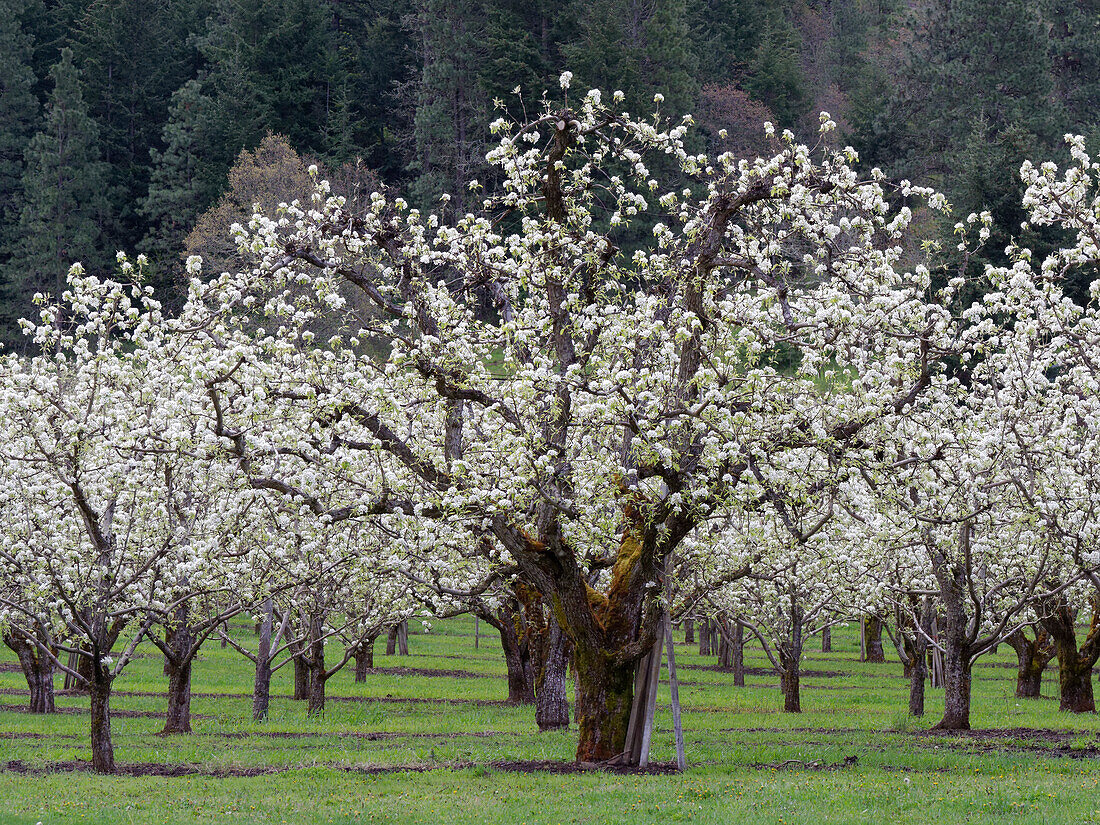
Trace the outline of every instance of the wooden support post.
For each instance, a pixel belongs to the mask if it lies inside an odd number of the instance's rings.
[[[649,669],[644,710],[644,721],[641,732],[641,739],[638,763],[639,767],[648,767],[651,740],[655,719],[656,698],[662,657],[663,639],[663,633],[659,633],[650,654]]]
[[[672,629],[668,614],[666,612],[666,642],[674,731],[678,768],[682,771],[686,770],[686,760],[679,697]]]

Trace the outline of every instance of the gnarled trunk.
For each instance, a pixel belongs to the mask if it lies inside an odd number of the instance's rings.
[[[693,644],[695,641],[695,630],[694,621],[691,619],[685,619],[684,624],[684,631],[685,639],[684,637],[685,644]]]
[[[1015,651],[1018,659],[1016,697],[1021,698],[1038,698],[1041,694],[1042,677],[1046,667],[1057,651],[1054,641],[1044,629],[1036,627],[1034,640],[1027,637],[1024,629],[1017,630],[1005,640]]]
[[[16,655],[27,682],[30,696],[29,712],[33,714],[56,713],[54,685],[54,665],[51,657],[39,649],[36,643],[16,631],[3,634],[3,641]]]
[[[831,635],[831,627],[824,627],[821,633],[821,652],[825,653],[832,652]]]
[[[577,688],[576,705],[579,730],[579,738],[576,759],[583,762],[604,762],[623,752],[631,713],[636,664],[616,665],[601,651],[589,651],[578,649],[575,654],[577,669]]]
[[[1050,601],[1046,604],[1042,624],[1053,638],[1059,665],[1059,680],[1060,710],[1077,713],[1096,711],[1091,678],[1091,670],[1100,655],[1100,626],[1095,610],[1089,632],[1083,644],[1078,648],[1075,630],[1076,611],[1061,599]]]

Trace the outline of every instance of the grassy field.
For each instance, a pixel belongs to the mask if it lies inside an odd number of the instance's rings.
[[[306,720],[304,703],[291,701],[288,667],[276,675],[271,718],[261,725],[250,721],[251,664],[232,650],[209,644],[195,668],[192,736],[160,737],[165,685],[159,656],[151,648],[116,682],[113,725],[117,761],[133,775],[150,765],[177,770],[178,776],[127,775],[105,778],[58,764],[89,759],[87,699],[59,695],[62,713],[47,717],[25,713],[25,684],[8,650],[0,660],[0,823],[439,823],[854,822],[1100,822],[1099,719],[1058,713],[1054,667],[1049,669],[1042,700],[1014,699],[1014,654],[1007,646],[977,666],[972,734],[947,736],[928,733],[941,711],[942,691],[929,691],[928,716],[921,722],[906,717],[907,686],[898,663],[860,664],[855,627],[835,632],[833,654],[809,653],[804,664],[802,715],[783,714],[777,676],[766,673],[763,655],[752,647],[746,664],[757,669],[742,689],[687,644],[677,647],[689,768],[685,774],[639,775],[534,771],[510,763],[540,760],[571,762],[576,740],[574,731],[539,735],[531,708],[507,706],[503,661],[495,637],[485,635],[475,651],[472,619],[436,622],[430,635],[410,635],[410,657],[375,656],[378,667],[365,684],[355,684],[350,668],[330,680],[325,718]],[[663,686],[653,758],[660,763],[674,760],[667,685]]]

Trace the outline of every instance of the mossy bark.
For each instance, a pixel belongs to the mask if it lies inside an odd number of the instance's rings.
[[[1042,626],[1053,638],[1059,665],[1059,686],[1060,710],[1075,713],[1095,712],[1096,708],[1091,680],[1091,671],[1100,656],[1100,623],[1095,604],[1089,631],[1083,643],[1078,647],[1075,626],[1078,612],[1061,599],[1048,601],[1044,606]]]
[[[881,620],[877,617],[866,617],[864,621],[866,656],[866,661],[870,663],[882,663],[886,661],[882,638],[883,629]]]
[[[578,682],[578,694],[576,698],[579,735],[576,759],[585,762],[605,762],[620,754],[624,749],[632,705],[635,668],[633,663],[627,666],[613,665],[601,651],[578,651],[576,655]]]

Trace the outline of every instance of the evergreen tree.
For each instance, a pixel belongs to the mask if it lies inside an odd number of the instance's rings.
[[[323,154],[330,162],[341,163],[360,156],[368,166],[379,170],[392,179],[400,175],[404,166],[398,135],[411,132],[411,107],[397,106],[397,89],[403,85],[408,86],[417,72],[415,35],[416,27],[408,24],[409,4],[403,0],[326,0],[330,32],[330,99],[323,140]]]
[[[140,246],[151,258],[154,284],[164,290],[169,303],[178,296],[181,281],[173,275],[183,252],[183,240],[191,230],[200,214],[216,199],[224,181],[203,159],[214,101],[202,93],[201,82],[191,79],[173,94],[168,122],[163,129],[162,140],[165,146],[163,151],[152,150],[153,169],[148,192],[139,209],[150,227]]]
[[[323,138],[328,120],[332,89],[341,79],[331,77],[333,45],[324,6],[312,0],[220,0],[198,45],[208,68],[203,90],[215,101],[214,121],[221,174],[226,172],[241,148],[256,146],[268,130],[285,135],[298,150],[324,151]]]
[[[633,0],[596,0],[587,6],[580,19],[578,39],[564,49],[568,64],[577,76],[578,89],[599,88],[607,91],[620,90],[625,93],[627,108],[638,111],[651,107],[653,95],[659,93],[665,97],[667,111],[683,114],[690,110],[696,94],[695,61],[686,7],[684,0],[654,0],[644,3]]]
[[[4,302],[4,332],[9,341],[15,337],[15,319],[32,311],[30,299],[37,290],[60,295],[70,264],[80,260],[88,271],[103,271],[108,263],[103,242],[109,219],[106,187],[109,171],[101,156],[98,129],[84,101],[80,75],[73,63],[72,50],[64,48],[59,63],[49,73],[55,85],[46,103],[44,128],[32,138],[25,155],[26,168],[22,180],[23,199],[18,231],[4,274],[4,287],[10,300]]]
[[[698,66],[698,77],[702,83],[712,82],[721,85],[742,81],[748,71],[761,38],[769,15],[776,13],[774,0],[699,0],[688,5],[691,38]]]
[[[412,190],[423,205],[445,192],[450,193],[459,212],[465,211],[467,181],[480,175],[486,168],[484,161],[486,134],[490,104],[478,83],[478,70],[486,57],[480,35],[485,27],[480,5],[476,0],[418,0],[416,23],[423,68],[414,90],[415,110],[412,133],[415,153],[409,169],[417,176]]]
[[[110,185],[113,196],[112,210],[118,224],[119,236],[111,239],[116,248],[133,248],[146,231],[137,208],[148,189],[151,167],[150,150],[158,145],[167,118],[169,97],[190,77],[194,69],[193,49],[187,45],[186,33],[177,29],[178,18],[191,8],[191,0],[93,0],[82,15],[73,34],[74,61],[80,66],[88,109],[98,124],[104,161],[110,165]]]
[[[745,84],[745,89],[757,100],[765,104],[776,117],[778,126],[785,128],[794,128],[800,119],[807,114],[809,100],[804,84],[800,63],[801,42],[796,31],[783,20],[776,18],[767,23],[750,67],[750,75]]]
[[[23,166],[23,154],[38,125],[39,105],[34,93],[36,80],[30,66],[33,55],[32,39],[22,28],[20,13],[26,6],[25,0],[0,0],[0,246],[8,240],[10,222],[18,216],[10,209],[19,191]]]

